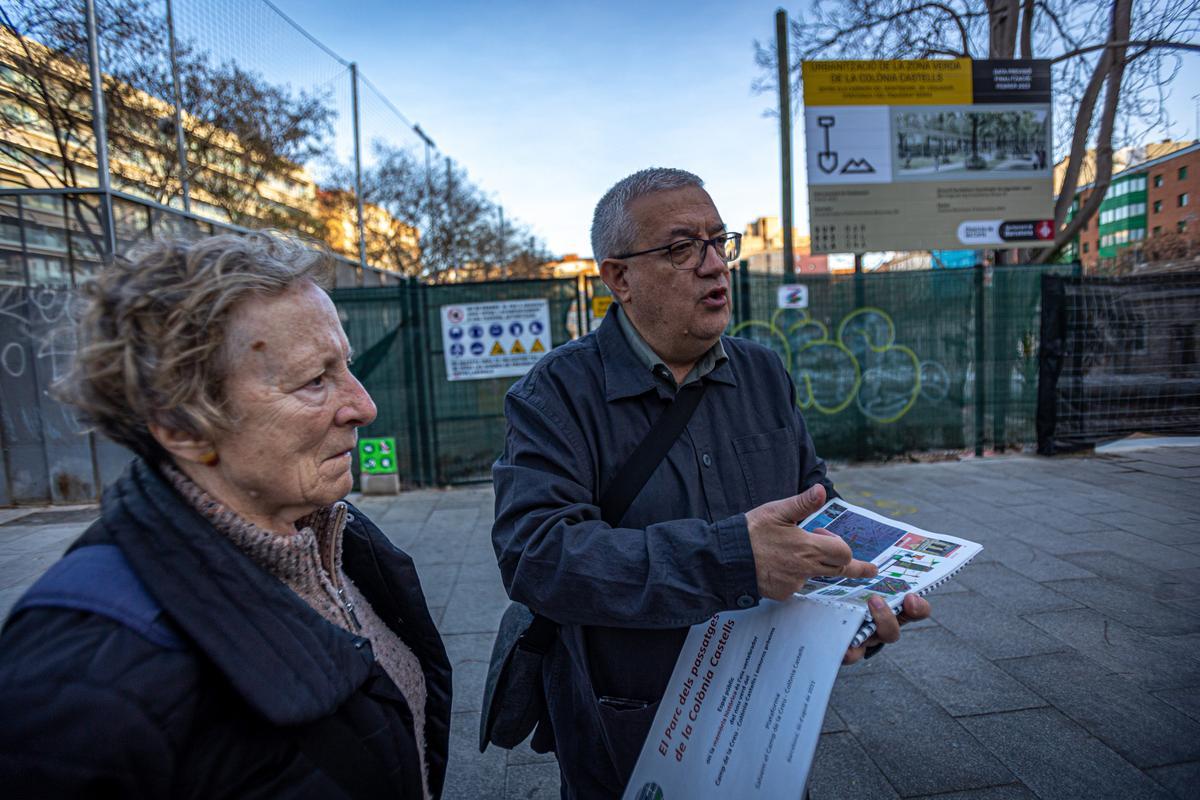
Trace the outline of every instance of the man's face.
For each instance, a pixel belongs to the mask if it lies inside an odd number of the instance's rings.
[[[730,320],[729,269],[713,247],[707,247],[702,261],[682,269],[674,267],[665,251],[613,262],[607,272],[615,278],[609,284],[636,328],[658,355],[671,366],[692,363],[716,343]],[[636,241],[630,250],[638,251],[667,245],[688,238],[711,238],[725,232],[725,226],[707,192],[695,186],[642,196],[629,204],[628,211],[636,226]]]

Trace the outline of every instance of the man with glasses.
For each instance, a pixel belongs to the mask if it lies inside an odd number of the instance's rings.
[[[689,627],[721,611],[753,607],[761,598],[786,599],[812,575],[871,576],[875,567],[853,559],[850,548],[837,536],[806,533],[795,525],[834,493],[796,404],[792,381],[776,353],[746,340],[722,336],[730,320],[730,268],[740,253],[740,234],[728,232],[700,178],[682,170],[654,168],[635,173],[614,185],[599,202],[592,225],[593,254],[616,301],[596,333],[554,349],[508,392],[505,409],[508,425],[504,452],[494,467],[497,512],[492,539],[509,596],[560,626],[547,654],[543,674],[548,712],[532,738],[535,750],[557,752],[565,798],[619,797],[637,759]],[[604,494],[656,422],[679,396],[702,388],[698,406],[624,514],[610,524],[601,519]],[[928,603],[911,596],[899,621],[886,608],[874,609],[880,633],[844,656],[847,664],[899,637],[899,623],[928,616]]]

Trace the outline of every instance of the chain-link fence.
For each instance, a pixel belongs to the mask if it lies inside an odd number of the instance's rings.
[[[418,229],[430,206],[427,192],[409,209],[365,188],[364,175],[380,154],[402,157],[406,164],[428,164],[432,143],[352,63],[334,53],[265,0],[20,0],[0,4],[0,195],[11,197],[23,191],[70,192],[72,207],[64,222],[90,230],[91,246],[98,254],[119,253],[144,233],[204,233],[214,225],[229,229],[273,227],[300,232],[324,242],[344,260],[339,285],[382,285],[419,270],[421,245]],[[432,188],[432,165],[424,176],[410,176],[410,184]]]
[[[1116,278],[1048,278],[1043,281],[1042,347],[1040,357],[1038,427],[1038,452],[1048,454],[1086,448],[1104,440],[1138,433],[1171,435],[1194,434],[1200,429],[1200,273],[1166,273],[1157,275]]]

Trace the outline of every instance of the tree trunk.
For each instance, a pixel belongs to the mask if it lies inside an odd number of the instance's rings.
[[[1112,136],[1125,65],[1126,45],[1120,44],[1106,49],[1099,61],[1077,115],[1070,159],[1055,209],[1055,226],[1058,231],[1054,246],[1043,251],[1038,263],[1047,263],[1070,241],[1075,237],[1085,222],[1093,216],[1101,203],[1112,176]],[[1099,88],[1102,81],[1105,85],[1105,93],[1096,148],[1096,175],[1092,191],[1087,201],[1064,229],[1060,229],[1075,195],[1088,132]],[[1115,0],[1109,39],[1109,43],[1128,42],[1130,32],[1132,0]]]
[[[1027,60],[1032,58],[1032,40],[1034,16],[1034,0],[1023,0],[1020,39],[1020,58]]]
[[[989,59],[1011,59],[1014,55],[1020,11],[1020,0],[987,0],[990,36]]]

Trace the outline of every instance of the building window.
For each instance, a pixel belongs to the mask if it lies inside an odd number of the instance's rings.
[[[1089,252],[1089,244],[1085,241],[1082,246],[1082,251],[1085,253]]]
[[[1153,236],[1157,237],[1162,234],[1162,226],[1154,226],[1153,231]]]
[[[1154,176],[1153,183],[1154,187],[1161,187],[1163,182],[1163,176],[1160,174]]]
[[[1157,200],[1159,201],[1154,201],[1153,206],[1153,210],[1155,214],[1161,212],[1162,204],[1161,200]]]
[[[1178,200],[1178,207],[1187,207],[1189,200],[1189,196],[1186,192],[1179,195]]]
[[[1180,233],[1184,233],[1187,229],[1187,220],[1180,220],[1177,224],[1177,231]]]
[[[1178,176],[1179,180],[1185,180],[1187,177],[1187,166],[1183,166],[1178,169]]]

